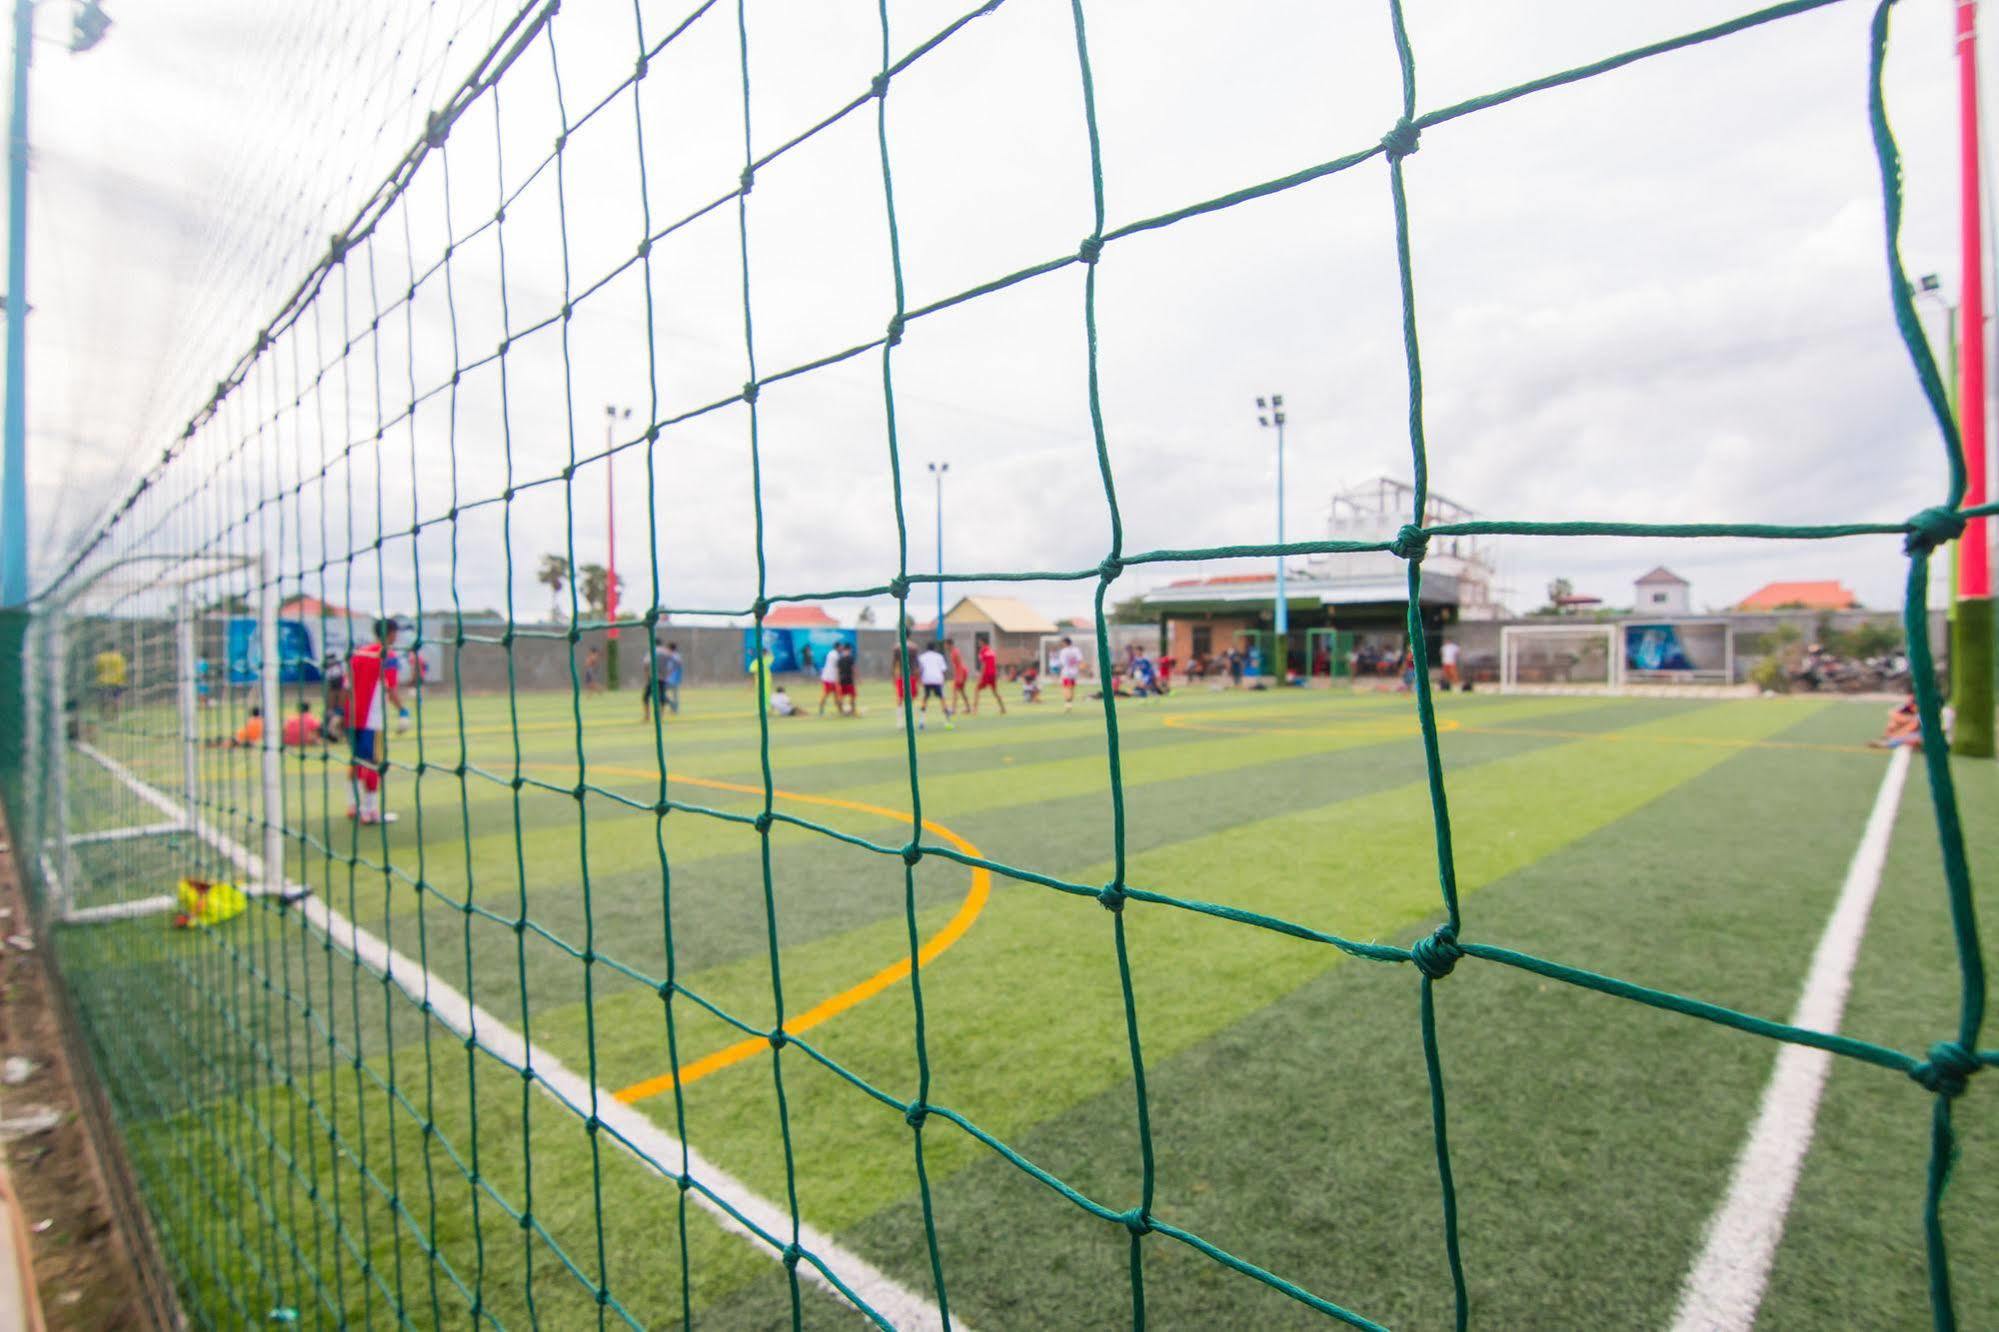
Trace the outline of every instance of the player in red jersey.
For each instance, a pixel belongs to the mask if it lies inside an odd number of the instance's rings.
[[[1006,711],[998,686],[998,665],[996,651],[991,640],[980,642],[977,650],[979,678],[972,697],[970,710],[975,713],[979,698],[989,689],[1001,715],[1005,715]]]
[[[357,649],[348,661],[347,727],[351,744],[354,803],[348,814],[366,825],[395,820],[395,816],[381,811],[381,785],[386,766],[386,730],[389,706],[404,711],[398,689],[397,656],[392,648],[399,628],[391,617],[375,622],[377,641]]]

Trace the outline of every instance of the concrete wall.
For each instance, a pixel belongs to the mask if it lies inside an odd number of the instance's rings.
[[[1726,619],[1733,625],[1736,637],[1735,682],[1744,681],[1760,656],[1750,635],[1771,634],[1786,624],[1797,629],[1807,643],[1819,633],[1822,621],[1843,632],[1877,622],[1900,629],[1901,615],[1896,611],[1857,610],[1837,612],[1785,611],[1763,612],[1738,612],[1683,617],[1698,620]],[[1458,642],[1462,650],[1461,667],[1467,678],[1482,681],[1499,680],[1501,630],[1509,624],[1545,627],[1566,624],[1585,627],[1602,622],[1587,618],[1532,617],[1505,621],[1461,621],[1449,627],[1444,636]],[[1948,642],[1946,613],[1936,609],[1929,614],[1930,646],[1940,668],[1946,662]],[[1635,615],[1625,618],[1638,623],[1669,621],[1676,617]]]

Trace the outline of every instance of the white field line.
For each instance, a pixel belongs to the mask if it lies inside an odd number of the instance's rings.
[[[175,910],[178,904],[176,896],[158,895],[149,897],[72,910],[62,917],[62,923],[69,925],[81,925],[126,920]]]
[[[178,820],[169,822],[121,827],[71,835],[67,841],[74,846],[166,835],[186,831],[186,825]]]
[[[1708,1225],[1703,1251],[1687,1276],[1673,1324],[1674,1332],[1745,1332],[1754,1324],[1814,1129],[1816,1115],[1833,1056],[1825,1050],[1787,1043],[1781,1047],[1748,1139],[1736,1161],[1728,1193]],[[1791,1024],[1827,1033],[1838,1031],[1874,899],[1880,883],[1894,821],[1910,761],[1909,748],[1894,751],[1838,898],[1819,941]]]
[[[415,1002],[426,1003],[435,1019],[461,1036],[475,1037],[484,1051],[516,1070],[531,1068],[541,1089],[582,1118],[593,1112],[615,1141],[670,1181],[683,1153],[682,1144],[640,1111],[615,1099],[610,1089],[592,1085],[539,1046],[533,1045],[485,1009],[473,1004],[447,982],[313,897],[305,896],[295,902],[300,914],[365,968],[388,979]],[[943,1317],[935,1304],[837,1243],[829,1235],[801,1222],[797,1244],[818,1256],[844,1284],[896,1328],[941,1329]],[[692,1150],[686,1150],[688,1175],[727,1203],[727,1209],[696,1187],[686,1192],[695,1203],[711,1213],[722,1228],[750,1239],[758,1250],[776,1261],[792,1230],[789,1210],[763,1197]],[[143,799],[180,817],[182,812],[169,797],[144,783],[117,761],[84,742],[76,749],[100,764]],[[263,879],[261,859],[196,817],[191,828],[253,879]],[[831,1284],[810,1262],[800,1261],[797,1272],[839,1296]]]

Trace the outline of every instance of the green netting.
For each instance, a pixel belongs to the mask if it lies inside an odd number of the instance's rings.
[[[1133,993],[1126,917],[1132,910],[1194,912],[1413,972],[1432,1113],[1440,1242],[1461,1328],[1470,1317],[1435,1014],[1437,986],[1465,959],[1507,967],[1903,1074],[1934,1098],[1925,1227],[1934,1322],[1955,1326],[1941,1203],[1953,1159],[1952,1103],[1999,1051],[1978,1049],[1986,982],[1925,620],[1931,554],[1994,504],[1968,510],[1957,435],[1898,254],[1901,182],[1881,89],[1891,3],[1874,10],[1867,114],[1882,179],[1888,299],[1952,470],[1940,502],[1900,524],[1470,522],[1421,527],[1429,476],[1406,172],[1425,135],[1485,109],[1832,4],[1795,0],[1449,106],[1419,112],[1416,51],[1391,0],[1402,103],[1378,143],[1161,214],[1113,225],[1106,213],[1084,0],[1071,5],[1095,209],[1077,248],[918,307],[906,303],[889,130],[895,80],[1001,4],[984,3],[898,55],[882,0],[879,73],[845,103],[776,148],[756,154],[748,126],[754,57],[743,5],[700,4],[666,32],[635,16],[629,72],[580,98],[563,86],[557,3],[523,7],[166,451],[45,592],[22,659],[29,682],[0,742],[22,758],[8,796],[26,844],[44,849],[41,892],[64,909],[139,907],[165,877],[192,872],[261,883],[240,927],[187,949],[112,923],[60,933],[60,951],[189,1309],[198,1322],[637,1322],[610,1257],[627,1198],[607,1204],[608,1182],[636,1155],[670,1205],[683,1321],[696,1318],[696,1207],[721,1216],[783,1261],[795,1327],[814,1306],[805,1268],[883,1327],[897,1312],[872,1306],[803,1219],[785,1083],[805,1059],[907,1125],[935,1309],[950,1324],[950,1285],[932,1205],[925,1144],[946,1124],[1128,1238],[1132,1322],[1146,1323],[1147,1252],[1181,1244],[1342,1323],[1375,1326],[1363,1313],[1157,1216],[1142,1007]],[[1963,994],[1957,1028],[1920,1054],[1788,1025],[1481,940],[1459,904],[1446,779],[1427,672],[1415,676],[1444,924],[1409,948],[1367,941],[1128,882],[1118,701],[1104,690],[1112,877],[1083,884],[923,837],[924,786],[914,734],[905,731],[910,836],[874,840],[777,808],[768,707],[758,707],[760,783],[751,811],[673,796],[670,730],[653,710],[653,795],[639,800],[607,783],[585,742],[577,644],[613,626],[660,645],[666,615],[719,611],[764,620],[779,603],[888,595],[905,602],[925,584],[1041,580],[1094,584],[1098,679],[1112,676],[1106,597],[1133,567],[1237,557],[1387,551],[1407,562],[1409,639],[1426,656],[1418,596],[1430,537],[1468,534],[1768,539],[1903,538],[1908,558],[1906,625]],[[1415,493],[1412,520],[1391,542],[1312,541],[1127,552],[1097,372],[1098,272],[1124,240],[1380,161],[1394,217]],[[862,356],[879,356],[889,470],[901,477],[896,349],[928,316],[1081,264],[1090,418],[1111,539],[1094,568],[912,572],[905,496],[897,491],[898,565],[870,587],[769,587],[759,391]],[[926,861],[941,859],[1103,905],[1121,987],[1138,1151],[1128,1192],[1089,1197],[933,1094],[918,918]],[[199,692],[228,690],[212,619],[302,594],[316,598],[319,631],[341,628],[338,607],[378,603],[398,544],[410,550],[419,640],[451,655],[450,694],[416,693],[417,737],[379,765],[409,792],[415,859],[392,857],[387,830],[339,819],[345,759],[301,753],[285,759],[281,802],[260,785],[270,744],[239,746]],[[668,605],[654,513],[644,613],[609,623],[568,588],[568,625],[536,630],[514,613],[515,508],[544,490],[560,494],[575,569],[579,468],[641,458],[649,485],[678,427],[741,407],[751,467],[757,595],[746,607]],[[873,114],[893,285],[882,335],[772,371],[758,362],[753,222],[758,175],[835,124]],[[901,862],[916,1079],[880,1087],[790,1030],[772,832],[783,826]],[[672,1154],[657,1157],[600,1089],[597,988],[604,971],[655,991],[671,1068],[691,1013],[768,1042],[785,1188],[773,1211],[752,1211],[699,1157],[680,1084],[672,1088]],[[773,1024],[754,1021],[681,980],[667,826],[690,818],[756,839]],[[641,86],[667,48],[717,24],[733,24],[745,119],[739,185],[682,216],[654,217]],[[643,427],[594,451],[570,427],[563,467],[522,474],[508,405],[530,392],[574,397],[570,321],[613,281],[635,271],[645,287],[647,388]],[[744,385],[739,395],[669,407],[652,316],[657,255],[680,231],[733,208],[740,255]],[[571,272],[567,179],[576,142],[629,112],[642,225],[628,256],[602,272]],[[626,962],[592,906],[591,827],[606,816],[652,819],[665,965],[657,974]],[[510,208],[534,182],[553,180],[564,281],[558,310],[519,327],[508,321]],[[574,776],[552,781],[528,761],[517,647],[537,637],[570,644],[567,717]],[[580,935],[538,920],[529,894],[536,794],[574,799]],[[535,1055],[528,975],[556,952],[582,995],[584,1066],[573,1075]],[[505,657],[508,765],[471,762],[462,663],[481,651]],[[93,705],[92,648],[111,629],[132,635],[129,695],[97,723],[107,762],[67,741],[65,715]],[[504,142],[500,106],[530,62],[545,62],[554,96],[552,149],[521,167]],[[535,1155],[579,1132],[587,1137],[588,1213],[537,1195]],[[501,629],[488,629],[461,601],[466,566],[498,556],[510,591]],[[68,845],[63,804],[107,810],[107,826],[165,821],[166,830],[122,844]],[[495,349],[460,339],[464,284],[496,285],[505,332]],[[450,493],[426,508],[415,443],[417,417],[444,422]],[[518,342],[551,332],[562,348],[560,384],[511,387]],[[513,819],[506,845],[473,847],[471,793],[507,791]],[[460,421],[460,385],[475,372],[497,376],[504,411],[495,431]],[[471,220],[452,217],[452,176],[497,166],[496,208]],[[399,898],[418,902],[413,957],[370,946]],[[450,313],[446,371],[418,333],[417,301],[440,292]],[[385,441],[408,443],[409,512],[388,511]],[[454,167],[454,134],[489,113],[494,152]],[[441,183],[443,233],[420,241],[412,190]],[[425,823],[465,833],[462,865],[426,859]],[[460,534],[490,516],[500,524],[497,552]],[[480,930],[511,934],[511,966],[498,965]],[[171,665],[190,651],[219,668],[198,681]],[[447,567],[422,567],[425,538],[442,536]],[[518,1166],[496,1164],[495,1135],[518,1146]],[[258,845],[282,855],[285,873],[267,874]]]

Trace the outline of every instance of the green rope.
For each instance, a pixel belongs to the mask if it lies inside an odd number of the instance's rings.
[[[1925,617],[1931,555],[1999,502],[1968,507],[1959,437],[1899,253],[1902,180],[1882,86],[1892,0],[1879,0],[1870,30],[1868,120],[1881,181],[1889,306],[1951,469],[1939,502],[1899,523],[1643,523],[1509,519],[1429,523],[1430,468],[1407,177],[1425,134],[1479,112],[1813,11],[1833,0],[1794,0],[1423,112],[1401,0],[1388,2],[1400,83],[1395,115],[1377,141],[1145,217],[1112,224],[1083,0],[1070,1],[1092,194],[1090,226],[1075,248],[910,306],[887,110],[896,78],[964,37],[1000,0],[962,12],[897,56],[889,0],[876,0],[879,50],[869,82],[760,154],[754,146],[746,0],[732,10],[743,123],[736,185],[668,219],[653,216],[645,83],[672,43],[722,23],[730,7],[706,0],[654,35],[634,0],[632,63],[575,102],[564,84],[556,0],[520,7],[174,440],[38,599],[46,615],[30,641],[53,656],[64,597],[94,562],[171,547],[178,555],[250,557],[275,533],[277,594],[317,594],[323,642],[328,598],[384,604],[393,585],[389,552],[406,542],[418,616],[413,648],[442,647],[454,664],[449,704],[418,691],[415,746],[379,764],[412,804],[415,855],[395,856],[387,829],[289,817],[272,877],[307,885],[356,921],[376,890],[382,936],[411,908],[419,979],[372,964],[281,900],[255,899],[245,932],[212,931],[186,951],[128,942],[79,984],[78,1009],[101,1062],[119,1074],[115,1101],[191,1316],[204,1327],[279,1321],[445,1323],[557,1322],[587,1299],[598,1326],[637,1325],[607,1222],[605,1135],[675,1188],[680,1321],[695,1322],[689,1201],[710,1205],[784,1265],[792,1326],[805,1322],[802,1266],[880,1327],[889,1324],[804,1237],[785,1065],[794,1052],[908,1129],[929,1277],[944,1326],[954,1319],[932,1182],[936,1132],[956,1133],[1125,1238],[1133,1327],[1148,1322],[1147,1250],[1172,1242],[1340,1324],[1374,1328],[1367,1316],[1162,1218],[1129,913],[1183,912],[1415,971],[1445,1261],[1460,1330],[1472,1312],[1450,1143],[1437,987],[1469,958],[1764,1039],[1806,1046],[1905,1078],[1932,1098],[1922,1228],[1934,1325],[1956,1327],[1943,1206],[1956,1153],[1952,1104],[1999,1053],[1982,1049],[1985,966]],[[1904,618],[1960,989],[1956,1028],[1921,1054],[1789,1024],[1476,939],[1461,910],[1447,777],[1428,672],[1413,689],[1436,857],[1440,923],[1406,945],[1366,940],[1131,880],[1119,706],[1103,691],[1111,876],[1089,884],[925,841],[913,696],[901,701],[908,835],[874,839],[777,809],[769,710],[759,697],[755,812],[676,799],[666,720],[652,707],[653,775],[643,796],[610,788],[588,760],[577,644],[614,628],[655,651],[673,614],[746,614],[759,632],[776,604],[888,596],[905,610],[913,587],[1040,581],[1091,588],[1099,678],[1112,675],[1107,598],[1132,566],[1382,552],[1404,560],[1411,650],[1427,658],[1422,563],[1433,536],[1784,540],[1902,540],[1908,557]],[[1390,191],[1408,404],[1413,511],[1391,541],[1252,542],[1127,553],[1099,363],[1099,270],[1119,241],[1288,193],[1380,158]],[[1138,1187],[1115,1204],[1089,1196],[937,1096],[917,910],[929,858],[1107,908],[1132,1080]],[[897,351],[922,320],[1080,264],[1089,422],[1110,540],[1089,568],[911,571],[897,399]],[[751,198],[758,176],[872,105],[893,301],[880,335],[763,372],[754,325]],[[788,1030],[771,833],[779,826],[900,864],[916,1079],[912,1088],[880,1085]],[[896,534],[895,569],[880,583],[818,591],[770,587],[760,392],[878,352]],[[611,618],[576,586],[578,469],[642,458],[649,495],[670,474],[657,457],[692,425],[735,409],[746,414],[756,584],[749,606],[675,605],[660,564],[661,515],[648,504],[649,589],[643,614]],[[668,1068],[680,1069],[686,1016],[769,1042],[787,1224],[761,1226],[695,1168],[683,1088],[671,1087],[678,1160],[658,1161],[603,1119],[599,996],[619,984],[657,994]],[[464,1092],[450,1093],[430,986],[450,944],[433,947],[431,910],[455,914],[464,999],[480,1003],[474,931],[510,931],[519,1039],[532,1043],[529,946],[578,969],[588,1096],[574,1098],[485,1032],[461,1032]],[[771,1013],[742,1013],[683,980],[666,826],[677,817],[756,835]],[[654,250],[734,205],[747,380],[739,394],[669,405],[660,383]],[[646,421],[626,438],[579,446],[572,320],[626,273],[645,290]],[[640,223],[630,252],[590,272],[572,270],[570,145],[630,98]],[[615,819],[650,819],[659,888],[661,975],[633,962],[601,920],[590,836]],[[569,613],[554,628],[520,625],[514,590],[516,508],[534,497],[562,504]],[[562,467],[541,475],[516,467],[517,359],[536,333],[559,346],[567,427]],[[553,194],[562,265],[560,309],[514,324],[507,211],[537,186]],[[528,796],[573,803],[580,873],[577,936],[532,914]],[[561,642],[568,652],[567,750],[557,777],[533,760],[516,645]],[[205,754],[192,812],[218,828],[262,830],[267,817],[250,754]],[[462,680],[469,649],[505,656],[508,763],[472,762]],[[554,146],[513,162],[503,137],[502,90],[524,59],[547,58],[553,97]],[[495,208],[458,226],[450,138],[481,100],[492,113]],[[499,523],[506,630],[468,629],[460,579],[487,555],[460,542],[474,514]],[[537,1108],[589,1142],[588,1251],[567,1232],[580,1180],[536,1179]],[[505,792],[514,892],[475,902],[474,800]],[[497,348],[466,346],[457,308],[471,241],[490,242],[503,334]],[[460,447],[461,381],[484,371],[499,385],[499,488]],[[26,768],[46,773],[66,751],[47,660],[25,693]],[[500,1182],[481,1097],[505,1095],[486,1059],[519,1079],[518,1188]],[[301,810],[341,803],[335,757],[287,751],[284,787]],[[449,378],[419,379],[416,306],[422,290],[440,292],[449,330]],[[449,507],[425,508],[415,452],[420,419],[449,462]],[[173,751],[186,737],[140,719],[113,729],[128,761]],[[421,244],[409,191],[418,178],[441,185],[442,233]],[[425,593],[424,539],[447,537],[449,611]],[[122,594],[109,618],[160,617],[168,583]],[[234,871],[214,845],[184,837],[177,861],[219,878]],[[129,1031],[135,987],[165,984],[170,999],[139,1035]],[[409,447],[408,513],[388,514],[388,455]],[[497,1246],[508,1227],[520,1234],[519,1290],[498,1291]],[[10,803],[45,839],[50,817],[42,792],[9,791]],[[464,842],[450,867],[425,849],[432,831]],[[263,574],[228,582],[244,600],[265,591]],[[398,1013],[419,1013],[420,1040],[399,1039]],[[898,648],[909,661],[909,617],[899,613]]]

